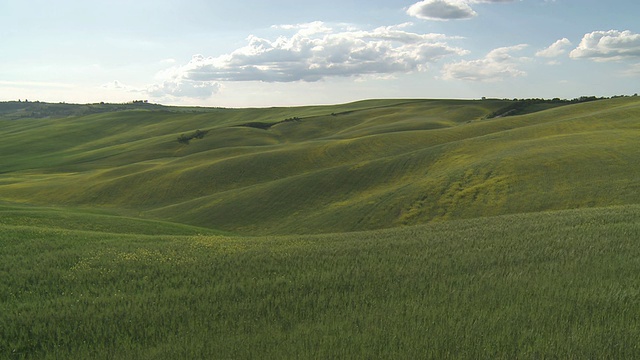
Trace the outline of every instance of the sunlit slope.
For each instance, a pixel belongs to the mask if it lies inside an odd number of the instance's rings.
[[[210,229],[181,224],[152,220],[139,219],[139,218],[83,209],[40,207],[20,205],[8,205],[0,204],[0,226],[5,232],[12,228],[27,230],[37,233],[39,231],[65,231],[85,233],[105,233],[115,235],[120,234],[143,235],[221,235],[222,233]]]
[[[2,121],[0,198],[20,202],[104,206],[135,209],[157,218],[243,233],[305,233],[350,231],[422,223],[430,221],[547,210],[640,203],[639,163],[640,101],[635,97],[564,106],[521,116],[485,119],[486,115],[509,104],[504,101],[404,100],[369,101],[337,106],[260,109],[214,109],[207,112],[184,113],[145,111],[100,114],[76,118]],[[209,131],[203,139],[193,139],[187,146],[175,140],[181,134],[189,134],[197,129]]]

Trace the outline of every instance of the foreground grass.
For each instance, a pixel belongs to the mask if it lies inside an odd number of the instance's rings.
[[[27,223],[24,217],[5,221],[0,228],[0,357],[15,359],[40,358],[116,359],[187,358],[634,358],[640,357],[640,280],[637,275],[640,268],[640,206],[629,206],[486,218],[370,232],[311,236],[247,237],[114,233],[50,227],[44,223]]]

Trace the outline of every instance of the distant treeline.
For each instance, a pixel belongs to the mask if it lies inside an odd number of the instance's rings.
[[[113,104],[103,102],[88,104],[51,103],[36,101],[30,101],[26,99],[16,101],[0,102],[0,114],[12,119],[29,118],[41,118],[56,117],[79,116],[108,112],[132,110],[140,109],[157,110],[169,109],[162,105],[149,103],[147,100],[135,100],[129,103]]]
[[[51,103],[36,101],[24,100],[0,102],[0,116],[10,119],[43,118],[56,118],[72,116],[82,116],[101,113],[112,112],[138,110],[146,110],[172,112],[191,112],[196,113],[216,111],[220,107],[190,107],[168,106],[152,103],[147,100],[135,100],[125,103],[107,103],[103,102],[86,104],[72,104],[63,102],[57,103]]]
[[[103,102],[87,104],[51,103],[18,99],[20,100],[0,102],[0,116],[10,119],[80,116],[109,112],[135,110],[149,110],[173,112],[191,112],[195,113],[216,111],[221,107],[190,107],[168,106],[152,103],[147,100],[134,100],[124,103],[107,103]],[[627,97],[631,95],[618,95],[609,97],[583,96],[569,100],[557,98],[549,99],[538,98],[522,99],[491,99],[483,97],[482,100],[500,100],[513,102],[489,115],[487,118],[524,114],[562,105],[614,98]],[[296,116],[272,123],[250,122],[239,125],[266,130],[281,123],[302,120]],[[332,116],[349,113],[348,112],[332,113]],[[637,93],[631,96],[638,96]]]
[[[572,99],[564,99],[556,98],[550,99],[538,98],[520,99],[516,98],[512,99],[502,99],[508,101],[513,101],[510,105],[504,107],[488,115],[487,118],[503,117],[508,116],[521,115],[541,110],[540,106],[548,105],[548,108],[565,105],[579,103],[615,98],[628,97],[627,95],[621,95],[617,96],[607,97],[583,96]],[[487,98],[482,98],[482,100],[487,100]],[[632,96],[638,96],[636,93]]]

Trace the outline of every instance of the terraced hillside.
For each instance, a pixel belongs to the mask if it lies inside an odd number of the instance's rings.
[[[20,108],[0,114],[0,199],[8,202],[108,209],[114,212],[159,219],[243,234],[278,234],[338,232],[373,229],[483,216],[640,203],[640,145],[640,98],[628,97],[555,107],[523,115],[487,118],[514,104],[507,100],[373,100],[341,105],[259,109],[216,109],[147,107],[55,117],[15,117]]]

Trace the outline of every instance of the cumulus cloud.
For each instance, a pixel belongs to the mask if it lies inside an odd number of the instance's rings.
[[[267,39],[252,35],[247,38],[247,44],[230,53],[215,57],[196,55],[187,64],[169,69],[161,74],[162,82],[149,90],[151,94],[157,96],[164,93],[174,96],[209,96],[221,88],[218,82],[231,81],[256,81],[271,82],[316,81],[329,77],[342,76],[385,75],[425,70],[429,64],[446,56],[467,54],[466,50],[448,45],[447,40],[456,39],[440,34],[422,34],[405,31],[406,24],[378,28],[371,30],[362,30],[349,28],[336,30],[321,22],[315,22],[310,24],[282,25],[275,28],[295,32],[290,36],[281,36],[274,40]]]
[[[431,20],[443,20],[468,19],[477,16],[477,13],[470,7],[466,1],[458,0],[425,0],[414,4],[408,8],[407,13],[409,15],[417,18]]]
[[[540,57],[544,57],[551,58],[560,56],[566,53],[566,48],[572,45],[572,44],[566,37],[555,42],[551,45],[545,49],[536,52],[536,56]]]
[[[497,48],[488,53],[484,58],[475,60],[465,61],[461,61],[444,65],[442,71],[444,79],[452,79],[474,81],[496,81],[503,80],[507,78],[517,77],[526,75],[526,73],[518,68],[519,63],[520,64],[527,59],[512,56],[511,53],[519,51],[527,47],[526,43],[514,46]]]
[[[101,88],[117,92],[122,92],[144,94],[154,97],[161,98],[173,97],[174,98],[184,97],[205,99],[216,93],[221,89],[222,85],[216,82],[200,81],[192,81],[187,79],[183,79],[178,76],[170,77],[159,83],[140,87],[136,87],[128,85],[116,80],[101,85]]]
[[[407,9],[407,14],[417,18],[429,20],[442,20],[440,21],[450,20],[469,19],[478,15],[469,4],[482,3],[506,3],[515,1],[513,0],[423,0],[414,4]]]
[[[608,30],[610,31],[595,31],[584,35],[578,47],[570,52],[570,57],[574,59],[579,59],[583,58],[598,61],[621,60],[627,58],[631,58],[640,57],[640,34],[636,34],[629,31]]]

